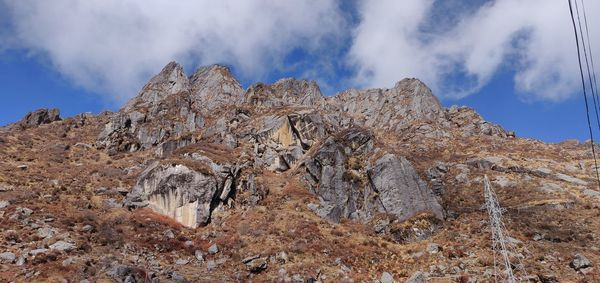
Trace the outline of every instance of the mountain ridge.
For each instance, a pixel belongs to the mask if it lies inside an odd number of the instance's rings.
[[[120,111],[60,118],[57,110],[38,110],[0,132],[0,197],[0,213],[4,226],[0,278],[21,281],[80,280],[210,282],[220,281],[333,282],[371,282],[392,277],[398,282],[427,277],[432,282],[485,282],[493,279],[493,259],[483,202],[483,175],[489,176],[504,208],[508,232],[518,244],[516,253],[526,266],[514,269],[516,275],[543,282],[598,279],[597,264],[600,256],[597,232],[600,228],[600,193],[596,189],[590,145],[572,142],[552,144],[521,138],[486,120],[469,107],[443,107],[427,86],[417,79],[403,79],[389,89],[346,90],[334,96],[323,96],[316,82],[286,78],[272,84],[256,83],[244,90],[226,66],[214,65],[202,67],[188,77],[178,63],[170,62],[140,90]]]

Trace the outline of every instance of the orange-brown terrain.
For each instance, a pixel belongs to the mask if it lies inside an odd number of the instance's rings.
[[[425,85],[416,79],[404,79],[391,89],[349,90],[332,97],[322,96],[316,83],[285,78],[272,85],[256,84],[244,90],[225,66],[205,67],[188,77],[177,63],[170,63],[144,87],[140,94],[117,113],[86,114],[60,119],[56,111],[40,110],[0,130],[0,282],[439,282],[494,282],[494,258],[488,214],[484,206],[483,179],[487,174],[504,210],[503,219],[511,244],[512,271],[523,282],[600,282],[600,196],[590,144],[571,141],[554,144],[519,137],[483,120],[475,111],[464,107],[443,108]],[[498,262],[499,274],[505,268]]]

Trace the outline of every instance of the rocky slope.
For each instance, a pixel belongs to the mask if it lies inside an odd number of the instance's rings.
[[[534,282],[595,282],[599,280],[600,193],[594,179],[590,145],[571,141],[551,145],[520,137],[482,119],[474,110],[464,107],[443,108],[429,88],[417,79],[403,79],[390,89],[350,90],[325,98],[315,82],[286,78],[271,84],[257,83],[244,90],[225,66],[204,66],[188,77],[179,64],[172,62],[146,84],[139,94],[116,113],[87,114],[61,119],[57,110],[41,110],[28,114],[23,120],[0,129],[0,258],[1,281],[100,282],[375,282],[492,282],[494,261],[487,216],[483,203],[483,175],[489,176],[505,211],[505,225],[516,248],[512,257],[523,262],[513,268],[518,276]]]

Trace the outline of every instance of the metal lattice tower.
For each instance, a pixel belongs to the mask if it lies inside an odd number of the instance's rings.
[[[494,257],[494,277],[496,282],[505,282],[514,283],[518,281],[513,272],[513,266],[510,258],[516,254],[511,251],[514,247],[513,243],[509,241],[508,233],[502,219],[502,214],[504,211],[499,204],[495,193],[489,182],[487,175],[484,175],[484,188],[485,204],[489,217],[490,226],[492,235],[492,245]],[[524,266],[520,263],[520,259],[517,255],[517,259],[521,267]],[[497,263],[497,256],[499,255],[501,262]],[[499,272],[499,266],[504,269]]]

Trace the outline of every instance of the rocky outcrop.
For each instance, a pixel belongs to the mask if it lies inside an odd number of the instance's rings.
[[[15,126],[21,129],[33,128],[43,124],[48,124],[57,121],[61,121],[60,114],[60,110],[56,109],[39,109],[35,111],[29,113],[20,121],[15,124]]]
[[[321,92],[319,87],[315,81],[301,80],[297,80],[293,78],[286,78],[278,81],[271,86],[275,93],[281,94],[281,99],[284,103],[292,105],[298,105],[314,107],[324,106],[325,100]]]
[[[109,153],[114,154],[125,151],[133,151],[159,146],[170,151],[176,146],[184,146],[196,140],[189,135],[205,126],[205,114],[226,105],[234,105],[241,97],[243,91],[238,81],[230,74],[229,69],[223,66],[216,65],[200,68],[188,79],[179,63],[171,62],[143,88],[139,95],[133,99],[120,111],[114,114],[98,137],[97,144],[100,148],[106,148]]]
[[[339,111],[344,114],[349,116],[353,123],[367,127],[375,127],[388,130],[400,131],[416,121],[423,120],[438,120],[443,114],[443,110],[438,100],[427,86],[417,79],[404,79],[396,84],[393,89],[378,89],[358,90],[352,89],[341,93],[329,99],[327,108]]]
[[[419,176],[409,161],[402,157],[398,157],[392,154],[387,154],[375,161],[373,167],[369,169],[368,175],[372,185],[375,189],[386,213],[391,214],[403,220],[422,212],[429,212],[443,220],[443,210],[432,192],[427,185]]]
[[[131,193],[129,193],[125,202],[127,207],[148,207],[157,212],[171,217],[185,226],[192,228],[207,224],[210,220],[211,212],[221,203],[227,201],[235,185],[235,181],[239,174],[239,167],[219,166],[205,157],[195,160],[178,160],[155,162],[142,173]]]
[[[239,103],[244,91],[239,82],[233,76],[227,67],[220,65],[214,65],[199,68],[193,75],[189,77],[190,87],[193,102],[198,103],[197,108],[204,112],[220,107],[232,105]]]
[[[257,83],[248,88],[244,96],[244,103],[259,107],[275,107],[295,105],[298,106],[309,106],[314,107],[323,106],[325,101],[316,82],[304,80],[298,80],[291,78],[287,78],[278,81],[272,85],[268,85],[263,83]]]
[[[130,112],[137,108],[148,108],[162,101],[162,100],[170,95],[185,91],[189,89],[189,79],[185,74],[182,66],[175,62],[171,62],[162,69],[160,73],[153,77],[143,88],[136,98],[132,99],[124,108],[124,112]]]
[[[245,92],[226,66],[215,65],[200,68],[190,77],[186,76],[181,66],[172,62],[156,75],[126,107],[112,116],[97,140],[97,145],[111,153],[152,149],[162,158],[175,153],[179,149],[202,141],[225,146],[231,149],[241,147],[251,156],[249,166],[258,172],[265,169],[276,172],[297,171],[308,187],[320,198],[319,204],[311,204],[311,209],[323,217],[336,222],[346,218],[367,222],[379,214],[393,216],[394,221],[401,221],[425,212],[439,219],[444,218],[444,212],[437,199],[443,192],[443,168],[434,168],[428,171],[429,185],[420,178],[409,160],[390,151],[390,147],[374,143],[375,136],[384,133],[400,140],[411,138],[482,135],[507,136],[503,129],[485,121],[475,112],[467,108],[444,109],[428,87],[417,79],[404,79],[390,89],[349,90],[329,98],[324,98],[315,82],[289,78],[280,80],[271,85],[260,83],[252,85]],[[216,203],[228,201],[228,195],[235,190],[234,179],[228,179],[212,160],[200,159],[206,171],[199,171],[183,163],[155,165],[144,172],[128,198],[129,202],[149,206],[157,211],[170,216],[190,227],[206,224]],[[254,183],[239,181],[257,192]],[[255,203],[261,194],[257,193],[250,202]]]
[[[319,113],[314,111],[301,110],[299,111],[292,111],[282,115],[273,115],[263,116],[259,121],[260,127],[256,127],[250,128],[249,132],[256,133],[251,135],[251,143],[253,144],[256,161],[255,165],[259,167],[267,167],[273,171],[285,171],[291,168],[306,152],[315,143],[333,132],[330,121]]]
[[[453,106],[445,110],[446,118],[444,122],[449,127],[453,127],[457,129],[463,137],[479,135],[483,135],[503,137],[507,137],[508,133],[501,127],[486,121],[477,113],[472,108]]]
[[[376,158],[373,136],[371,132],[357,128],[353,128],[328,138],[304,160],[303,167],[305,173],[303,178],[311,189],[321,199],[320,204],[312,204],[310,208],[314,210],[317,214],[330,220],[337,222],[344,218],[355,219],[363,222],[367,222],[379,213],[392,215],[401,221],[422,212],[430,212],[439,217],[443,218],[443,210],[425,183],[420,178],[408,160],[390,153]]]

